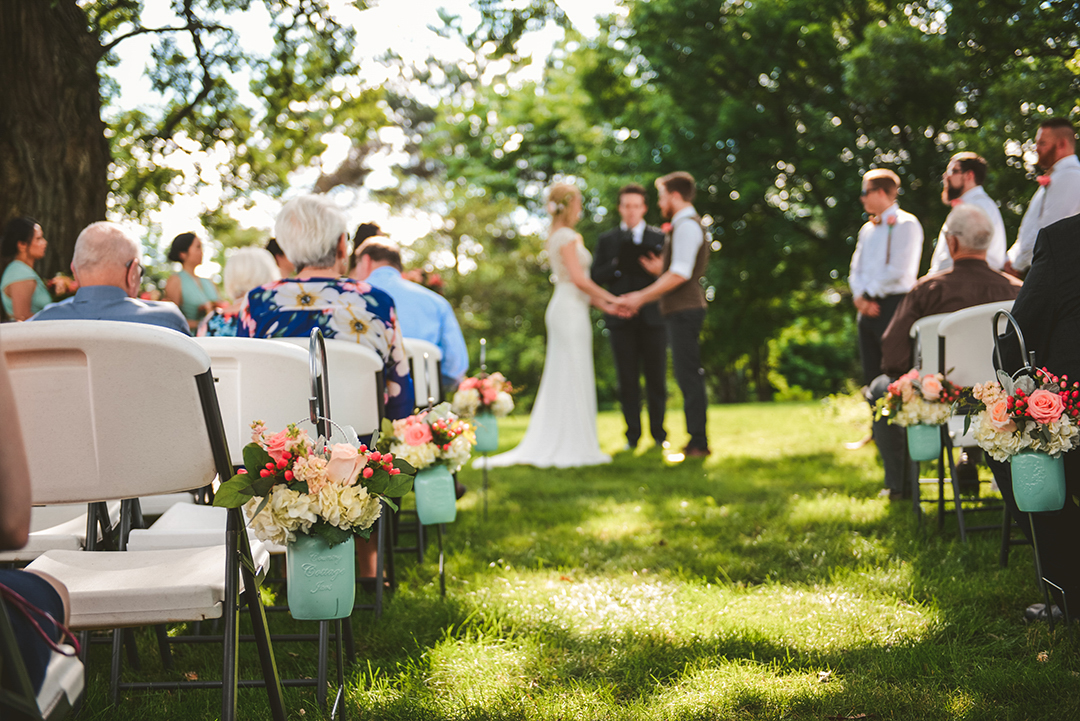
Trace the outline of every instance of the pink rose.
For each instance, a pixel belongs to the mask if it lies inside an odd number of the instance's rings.
[[[1010,433],[1016,431],[1016,426],[1010,415],[1007,400],[1003,398],[993,403],[988,410],[991,424],[995,429],[1001,432]]]
[[[275,462],[280,462],[284,459],[284,455],[292,445],[290,437],[289,439],[287,430],[283,430],[271,436],[264,441],[267,452]]]
[[[476,378],[465,378],[459,385],[459,390],[466,390],[478,387],[480,381]]]
[[[1051,181],[1051,177],[1048,175],[1039,175],[1036,179],[1039,185],[1045,187],[1049,185]]]
[[[894,226],[897,222],[897,217],[894,215],[886,219],[886,223],[890,226]]]
[[[406,444],[412,446],[418,446],[432,441],[432,434],[429,426],[425,423],[419,422],[408,426],[405,430],[403,439]]]
[[[329,481],[340,485],[352,485],[361,470],[366,464],[366,458],[357,453],[357,449],[349,444],[339,444],[331,446],[331,456],[326,466],[326,472]]]
[[[1058,420],[1064,409],[1064,405],[1059,395],[1043,389],[1039,389],[1030,394],[1027,405],[1030,417],[1040,423],[1050,423]]]
[[[485,387],[482,391],[482,397],[484,405],[491,405],[497,398],[498,392],[495,388]]]
[[[937,400],[943,388],[942,382],[933,375],[928,375],[922,378],[921,384],[923,397],[928,400]]]

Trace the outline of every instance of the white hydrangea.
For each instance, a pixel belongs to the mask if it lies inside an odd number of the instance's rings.
[[[505,417],[513,410],[514,404],[512,396],[508,393],[501,391],[497,394],[496,400],[491,406],[492,413],[497,417]]]
[[[416,446],[411,446],[404,443],[395,442],[391,446],[390,451],[395,458],[399,458],[407,462],[415,468],[420,469],[427,467],[436,461],[437,457],[437,449],[435,445],[431,443],[426,443]]]
[[[297,531],[306,533],[318,519],[318,506],[316,500],[311,496],[293,491],[284,486],[276,486],[271,493],[269,502],[257,516],[250,518],[263,499],[257,497],[253,498],[243,507],[250,519],[250,526],[258,539],[284,545],[293,542]]]
[[[452,411],[460,416],[466,416],[471,417],[475,415],[479,409],[481,397],[479,391],[473,387],[469,389],[459,390],[454,394],[452,405]]]
[[[1059,420],[1047,424],[1047,429],[1051,437],[1049,446],[1041,442],[1033,444],[1037,450],[1042,450],[1055,457],[1062,453],[1070,450],[1076,445],[1080,431],[1068,416],[1062,415]]]
[[[891,422],[896,425],[907,426],[920,424],[933,425],[940,425],[946,422],[951,415],[951,404],[929,402],[915,395],[911,400],[904,402],[900,410],[891,417]]]
[[[471,455],[472,447],[475,443],[475,435],[471,432],[467,432],[458,436],[451,441],[449,450],[441,452],[451,473],[456,473],[469,459]]]
[[[343,489],[339,496],[341,511],[341,528],[363,530],[369,528],[381,516],[382,505],[378,497],[369,495],[366,488],[357,485]]]
[[[1063,416],[1057,421],[1045,425],[1051,439],[1049,444],[1041,440],[1033,440],[1030,436],[1030,430],[1006,432],[997,430],[990,422],[990,415],[988,411],[982,411],[973,419],[973,434],[977,444],[993,458],[998,461],[1005,462],[1012,456],[1022,451],[1029,450],[1043,452],[1055,457],[1074,448],[1080,440],[1080,429],[1068,416]]]

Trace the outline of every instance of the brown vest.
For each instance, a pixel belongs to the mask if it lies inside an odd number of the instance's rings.
[[[702,225],[703,241],[699,247],[691,278],[660,298],[659,303],[661,314],[666,316],[680,311],[695,309],[703,309],[707,307],[702,282],[708,263],[710,249],[707,235]],[[665,240],[662,256],[664,273],[671,265],[673,228]],[[695,222],[700,226],[702,221],[697,215],[682,219],[678,222]]]

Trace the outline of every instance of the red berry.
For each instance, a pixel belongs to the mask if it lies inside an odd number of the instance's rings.
[[[274,475],[268,470],[264,469],[263,469],[261,470],[260,471],[260,477],[266,477]]]
[[[276,464],[276,468],[279,470],[283,469],[287,467],[287,461],[283,459]]]
[[[265,465],[265,468],[269,470],[274,470],[276,465],[272,462],[270,462]]]
[[[362,474],[365,479],[370,479],[373,474],[373,468],[367,467],[363,469]]]
[[[245,468],[242,468],[238,469],[238,474],[247,474],[248,472]]]
[[[284,474],[284,476],[287,481],[293,481],[295,476],[292,470],[286,470]]]

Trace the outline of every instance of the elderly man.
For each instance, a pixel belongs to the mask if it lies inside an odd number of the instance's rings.
[[[986,252],[986,263],[992,270],[1002,270],[1006,261],[1006,241],[1004,224],[999,208],[982,187],[988,170],[986,159],[972,152],[960,152],[952,157],[942,178],[943,187],[942,199],[945,204],[955,206],[966,203],[975,205],[984,211],[993,225],[993,234]],[[951,268],[953,264],[943,226],[936,243],[928,275],[942,272]]]
[[[1036,238],[1041,229],[1057,221],[1080,213],[1080,162],[1075,153],[1076,133],[1071,123],[1066,118],[1052,118],[1041,122],[1036,137],[1037,165],[1048,174],[1037,177],[1040,186],[1035,192],[1021,223],[1016,241],[1008,252],[1008,262],[1003,270],[1020,277],[1031,265]]]
[[[963,204],[954,208],[947,217],[942,231],[954,266],[949,270],[924,277],[908,292],[897,309],[882,338],[883,355],[882,366],[883,374],[874,379],[870,386],[871,401],[884,396],[889,382],[911,369],[912,361],[909,335],[912,325],[920,318],[934,314],[952,312],[979,304],[1016,298],[1021,284],[1016,279],[991,269],[986,262],[986,254],[993,238],[993,224],[983,211],[974,204]],[[902,498],[907,492],[904,474],[906,439],[903,428],[890,425],[883,419],[874,422],[874,437],[883,459],[886,489],[891,500]]]
[[[386,237],[372,236],[363,241],[354,253],[357,263],[352,275],[354,279],[367,282],[374,287],[384,291],[392,297],[397,310],[397,319],[404,337],[424,340],[436,345],[442,351],[441,376],[443,388],[448,391],[460,382],[468,368],[468,352],[462,332],[451,305],[443,296],[421,285],[403,278],[400,248]]]
[[[143,269],[139,260],[142,253],[141,245],[128,230],[117,224],[109,222],[97,222],[84,229],[77,238],[71,268],[80,286],[73,299],[49,305],[30,319],[31,321],[85,319],[125,321],[161,326],[189,335],[188,323],[174,303],[141,300],[136,297],[139,291]]]

